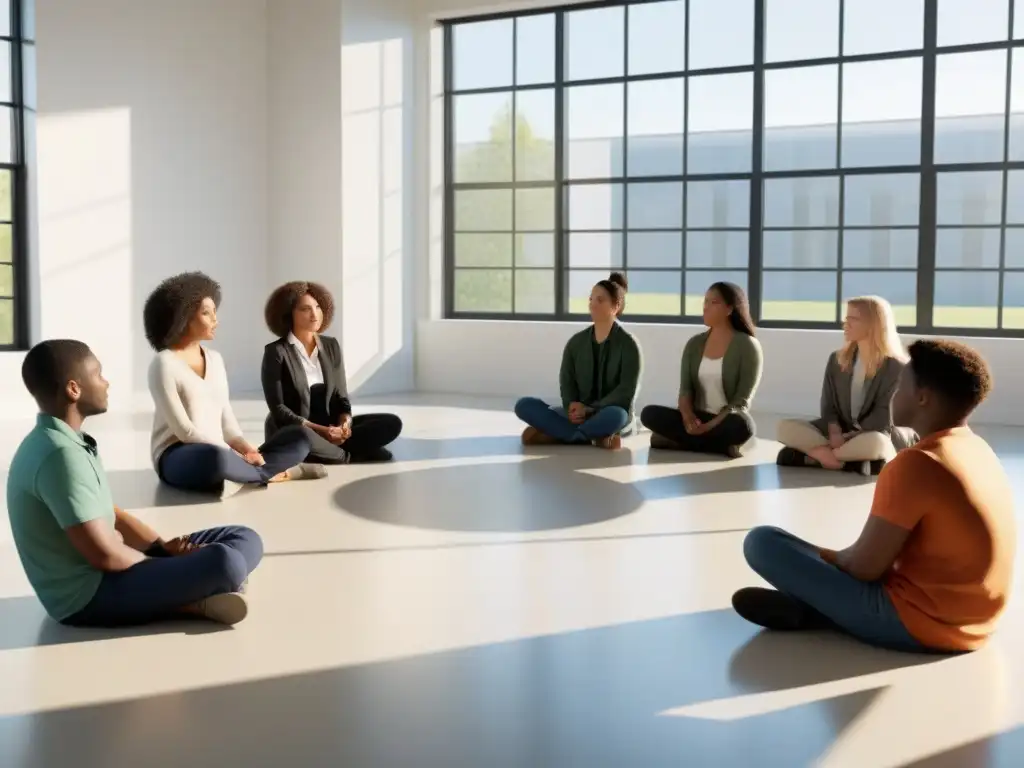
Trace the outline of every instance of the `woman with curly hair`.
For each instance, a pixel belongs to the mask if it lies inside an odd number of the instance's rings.
[[[353,415],[348,393],[345,368],[340,344],[336,338],[321,334],[330,326],[335,310],[333,297],[325,287],[313,282],[293,281],[279,287],[270,295],[265,308],[265,320],[269,329],[278,339],[265,347],[261,375],[262,386],[270,413],[266,420],[266,438],[270,440],[288,429],[304,429],[311,444],[308,460],[326,464],[391,460],[392,456],[386,447],[399,436],[403,424],[398,416],[386,413]]]
[[[152,437],[152,458],[160,479],[171,486],[196,492],[219,492],[224,499],[244,485],[262,485],[296,479],[312,479],[325,476],[326,470],[320,465],[301,463],[309,452],[309,441],[303,429],[283,430],[257,450],[244,437],[230,404],[226,370],[220,354],[202,344],[213,339],[217,323],[217,310],[221,297],[220,285],[201,272],[191,272],[165,279],[149,296],[144,307],[144,324],[147,340],[158,353],[149,368],[148,387],[156,405]]]

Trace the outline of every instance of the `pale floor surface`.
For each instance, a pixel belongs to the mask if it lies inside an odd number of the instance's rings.
[[[332,468],[328,479],[243,493],[221,504],[159,491],[148,461],[149,416],[101,417],[87,427],[98,440],[118,499],[168,536],[229,522],[250,525],[263,535],[268,554],[250,582],[251,616],[234,630],[185,623],[134,631],[96,632],[64,629],[47,620],[24,579],[4,520],[0,538],[0,767],[224,766],[716,766],[1024,766],[1024,609],[1013,603],[997,636],[986,649],[967,657],[923,659],[874,650],[835,635],[763,635],[728,608],[732,591],[758,581],[742,560],[741,541],[751,526],[775,523],[824,546],[842,547],[858,534],[872,496],[872,482],[854,476],[774,467],[775,442],[760,440],[746,458],[732,462],[685,455],[649,455],[644,434],[615,454],[590,448],[520,449],[516,419],[499,404],[412,396],[363,410],[395,410],[407,423],[393,465]],[[985,429],[1020,489],[1024,431]],[[5,423],[0,434],[0,466],[6,467],[27,423]],[[262,405],[242,404],[243,427],[259,435]],[[770,438],[775,425],[762,418],[760,432]]]

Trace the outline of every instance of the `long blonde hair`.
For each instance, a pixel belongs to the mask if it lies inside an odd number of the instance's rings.
[[[849,299],[847,304],[861,311],[868,324],[868,336],[864,345],[865,351],[863,362],[866,378],[873,377],[889,357],[905,362],[907,355],[898,334],[892,308],[886,300],[877,296],[862,296]],[[845,343],[838,353],[838,361],[842,370],[846,373],[852,369],[859,347],[858,342],[852,341]]]

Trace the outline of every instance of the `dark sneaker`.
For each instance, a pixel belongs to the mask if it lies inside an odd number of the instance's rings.
[[[732,597],[733,608],[741,617],[752,623],[772,630],[791,631],[810,628],[813,623],[813,612],[803,603],[776,590],[757,587],[749,587],[738,590]]]
[[[650,441],[650,446],[652,449],[663,450],[680,450],[681,446],[668,438],[653,432]]]
[[[807,456],[798,450],[784,446],[777,455],[776,464],[780,466],[793,467],[807,467]]]
[[[876,476],[880,474],[887,462],[883,459],[878,459],[870,462],[870,473],[872,476]]]

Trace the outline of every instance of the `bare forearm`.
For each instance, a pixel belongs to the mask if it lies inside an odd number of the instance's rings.
[[[124,571],[147,559],[143,553],[125,544],[119,542],[108,551],[95,565],[100,571],[111,573]]]
[[[678,399],[678,407],[683,416],[688,419],[692,419],[696,416],[693,407],[692,395],[684,395]]]
[[[233,438],[228,444],[233,450],[242,455],[255,451],[256,449],[243,438]]]
[[[156,531],[142,521],[118,508],[115,508],[115,529],[121,536],[125,545],[139,552],[145,552],[155,544],[162,543],[162,539]]]

